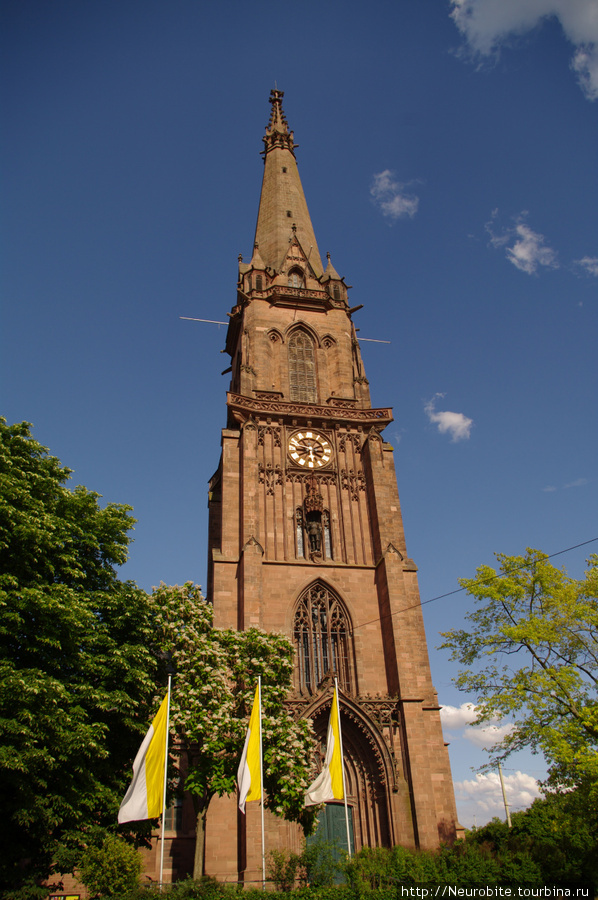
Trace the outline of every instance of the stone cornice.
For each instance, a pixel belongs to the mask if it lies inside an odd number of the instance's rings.
[[[392,410],[388,408],[370,409],[349,408],[334,406],[320,406],[295,402],[289,402],[277,400],[261,400],[227,392],[227,405],[233,413],[238,414],[240,423],[244,421],[252,415],[256,417],[273,415],[314,420],[328,420],[350,422],[362,425],[371,425],[385,427],[393,420]]]

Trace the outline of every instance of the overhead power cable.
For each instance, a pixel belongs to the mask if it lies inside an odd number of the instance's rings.
[[[411,610],[462,592],[468,590],[464,587],[461,587],[434,597],[381,617],[354,626],[353,632],[368,625],[383,621],[394,617]],[[560,551],[546,555],[545,559],[551,559],[555,557],[598,541],[598,537],[580,543]],[[498,573],[484,582],[489,583],[500,578],[506,577],[506,573]],[[525,568],[527,564],[523,564],[515,569],[520,569]]]

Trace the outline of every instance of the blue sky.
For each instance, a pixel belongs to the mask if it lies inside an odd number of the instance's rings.
[[[453,590],[496,552],[519,554],[529,545],[552,554],[596,537],[596,360],[598,261],[598,3],[593,0],[409,0],[204,3],[199,0],[12,0],[0,12],[2,104],[2,409],[9,422],[30,420],[37,439],[74,470],[74,481],[134,508],[138,522],[125,575],[147,589],[158,583],[206,582],[207,481],[218,464],[220,431],[225,422],[224,327],[180,320],[182,315],[223,321],[234,302],[238,254],[251,255],[263,166],[259,154],[273,85],[281,89],[319,247],[349,284],[361,337],[390,340],[391,345],[363,343],[362,351],[375,405],[393,405],[395,420],[385,433],[393,443],[409,553],[417,561],[424,602]],[[462,592],[424,605],[434,680],[442,703],[462,822],[479,824],[501,811],[496,778],[475,778],[487,737],[467,726],[469,700],[451,684],[458,671],[439,646],[439,632],[461,624],[471,602]],[[543,761],[523,755],[505,769],[513,809],[529,803]],[[578,576],[594,543],[556,558]]]

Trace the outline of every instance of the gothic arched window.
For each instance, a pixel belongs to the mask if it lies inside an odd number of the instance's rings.
[[[288,343],[290,398],[293,401],[312,403],[317,403],[315,360],[315,355],[313,341],[305,331],[296,331],[291,337]]]
[[[342,690],[348,692],[352,690],[351,677],[351,656],[352,638],[349,616],[340,599],[322,583],[318,582],[308,588],[301,596],[297,605],[294,620],[294,638],[298,667],[298,683],[296,687],[302,692],[314,694],[327,675],[336,676]]]
[[[302,270],[297,268],[294,268],[289,271],[288,276],[288,286],[296,288],[304,288],[305,284],[304,277]]]

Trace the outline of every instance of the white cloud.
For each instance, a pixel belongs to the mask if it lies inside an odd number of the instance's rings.
[[[416,214],[419,204],[419,198],[408,191],[409,184],[398,182],[393,172],[388,169],[374,175],[370,193],[373,201],[379,208],[384,215],[394,221],[403,217],[412,217]]]
[[[514,726],[510,723],[503,725],[490,724],[481,726],[476,726],[466,729],[464,733],[464,737],[476,746],[481,748],[488,749],[501,741],[512,731]]]
[[[477,822],[483,824],[495,815],[505,819],[505,813],[499,774],[494,772],[483,774],[477,774],[474,779],[454,783],[456,798],[462,823],[468,827]],[[536,779],[525,773],[518,771],[512,774],[504,774],[505,791],[509,807],[512,812],[529,807],[533,801],[541,795]]]
[[[530,274],[535,274],[540,266],[555,268],[559,267],[556,251],[545,244],[546,238],[539,233],[533,231],[525,222],[526,212],[522,212],[517,218],[515,226],[506,229],[501,233],[495,233],[493,227],[499,211],[494,209],[490,220],[485,227],[490,236],[490,245],[495,248],[506,247],[506,255],[508,260],[520,270]],[[513,246],[506,246],[509,242]]]
[[[592,42],[576,49],[571,65],[572,69],[578,74],[580,84],[584,93],[588,99],[593,100],[598,99],[598,46],[596,42]]]
[[[576,265],[585,270],[586,273],[592,276],[598,277],[598,257],[592,257],[586,256],[582,258],[574,261]]]
[[[477,773],[474,778],[454,783],[460,823],[467,827],[484,824],[494,816],[505,818],[504,807],[498,772]],[[466,740],[478,747],[490,748],[505,737],[514,727],[511,723],[501,724],[498,719],[483,725],[474,725],[476,717],[476,705],[471,702],[464,702],[459,707],[446,705],[441,708],[440,715],[445,737],[449,742]],[[540,794],[536,779],[525,773],[519,771],[510,774],[504,773],[505,788],[511,811],[527,808]],[[462,744],[457,743],[457,759],[461,758],[468,752]]]
[[[568,483],[562,485],[562,489],[566,489],[582,487],[589,483],[588,479],[584,477],[580,477]],[[548,485],[541,489],[545,492],[554,492],[558,490],[557,486]]]
[[[541,25],[544,20],[554,17],[558,20],[566,37],[575,49],[570,66],[577,75],[582,91],[589,100],[598,100],[598,6],[595,0],[451,0],[452,6],[451,17],[464,37],[472,53],[479,57],[496,56],[504,44],[513,36],[519,36]]]
[[[552,248],[545,246],[545,237],[535,232],[522,222],[515,229],[517,237],[512,247],[507,247],[506,253],[509,260],[519,269],[529,274],[535,273],[539,265],[553,268],[558,268],[556,253]]]
[[[588,484],[588,479],[582,477],[562,486],[566,489],[584,486]]]
[[[497,720],[485,725],[473,725],[476,718],[476,707],[472,702],[467,702],[458,707],[447,705],[442,707],[440,713],[442,725],[446,732],[463,729],[459,737],[463,737],[478,747],[489,748],[502,740],[513,728],[512,724],[499,725]]]
[[[476,716],[475,704],[467,702],[458,707],[447,705],[441,707],[440,714],[442,725],[450,729],[463,727],[470,724],[475,720]]]
[[[443,434],[447,433],[450,434],[452,442],[456,442],[469,439],[473,420],[467,417],[463,413],[459,413],[448,411],[436,411],[435,406],[437,400],[445,396],[441,393],[437,393],[431,400],[426,403],[424,408],[430,422],[437,424],[439,432]]]

